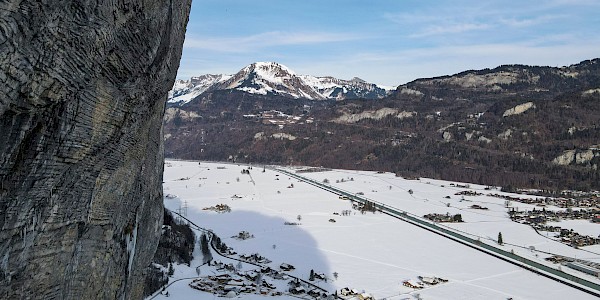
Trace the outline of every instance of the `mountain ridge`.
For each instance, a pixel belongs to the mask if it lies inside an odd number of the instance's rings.
[[[177,80],[169,95],[169,103],[184,105],[203,93],[224,90],[237,90],[252,94],[267,95],[276,95],[294,99],[323,100],[331,99],[342,100],[359,98],[374,99],[380,99],[388,96],[390,89],[379,85],[367,82],[357,77],[348,80],[340,79],[330,76],[297,75],[294,71],[283,65],[275,62],[255,62],[243,68],[233,75],[209,74],[193,77],[189,80]]]

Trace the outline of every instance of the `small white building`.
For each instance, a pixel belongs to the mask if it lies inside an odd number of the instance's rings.
[[[439,283],[438,279],[434,277],[419,277],[419,278],[423,283],[431,285],[434,285]]]
[[[358,295],[358,299],[361,300],[374,300],[373,296],[371,294],[367,293],[362,293]]]

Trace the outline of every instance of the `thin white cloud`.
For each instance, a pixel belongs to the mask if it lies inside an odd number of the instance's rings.
[[[229,52],[236,53],[249,52],[270,47],[290,45],[300,45],[317,44],[339,42],[363,39],[364,37],[355,34],[339,33],[317,32],[294,32],[272,31],[249,36],[217,38],[213,37],[186,37],[184,44],[184,48],[189,49],[200,49],[221,52]]]
[[[388,21],[402,26],[408,30],[413,31],[407,36],[411,38],[418,38],[435,36],[440,35],[458,34],[476,31],[481,31],[489,29],[497,25],[492,19],[480,20],[472,16],[460,15],[460,17],[448,17],[454,15],[445,10],[434,10],[432,11],[423,11],[411,13],[384,13],[383,18]],[[473,15],[471,11],[468,15]]]
[[[569,18],[571,16],[565,15],[545,15],[532,18],[501,18],[498,23],[512,27],[528,27],[542,24],[547,23],[561,19]]]
[[[577,63],[583,60],[595,58],[600,51],[600,39],[574,42],[569,44],[539,45],[533,45],[528,43],[502,44],[486,44],[422,48],[397,51],[387,51],[365,52],[347,56],[342,56],[321,61],[303,61],[295,64],[302,67],[301,74],[330,75],[344,78],[348,77],[357,76],[371,82],[392,86],[402,84],[416,79],[455,74],[462,71],[473,69],[493,68],[505,64],[546,65],[557,67]]]
[[[427,14],[423,13],[384,13],[383,15],[384,19],[397,24],[403,25],[407,24],[411,24],[431,22],[438,21],[440,20],[439,16],[428,13]]]
[[[600,2],[596,0],[555,0],[550,2],[550,5],[555,6],[570,6],[568,7],[577,6],[589,6],[596,7],[600,6]]]
[[[472,23],[461,23],[459,24],[436,25],[428,26],[423,30],[419,32],[409,35],[409,37],[417,38],[438,35],[453,34],[457,34],[464,33],[472,31],[479,31],[488,29],[492,27],[492,26],[488,24]]]

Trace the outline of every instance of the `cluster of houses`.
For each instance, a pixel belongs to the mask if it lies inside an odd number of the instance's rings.
[[[240,253],[239,258],[245,261],[253,263],[266,264],[271,262],[272,261],[266,258],[267,257],[262,256],[257,253],[253,253],[255,254],[241,254]]]
[[[453,195],[473,196],[480,196],[484,194],[470,190],[464,190],[459,192],[458,192]]]
[[[598,244],[600,244],[600,235],[598,238],[580,234],[571,229],[565,229],[558,226],[554,226],[546,225],[546,222],[551,221],[557,222],[561,220],[569,219],[573,220],[582,219],[589,219],[593,222],[599,222],[600,218],[595,210],[576,210],[552,211],[543,209],[541,210],[519,211],[512,208],[508,212],[511,220],[520,223],[529,225],[539,231],[554,232],[558,233],[555,237],[559,238],[561,242],[573,247],[580,247]]]
[[[360,300],[374,300],[374,298],[371,294],[363,292],[362,293],[355,289],[351,289],[347,287],[340,289],[340,295],[344,297],[351,298],[355,297]]]
[[[600,238],[596,238],[585,235],[582,235],[576,232],[572,229],[567,229],[561,228],[557,226],[551,226],[539,225],[539,230],[553,232],[557,232],[559,233],[557,237],[561,239],[559,240],[563,243],[576,248],[581,247],[592,245],[600,244]]]
[[[318,167],[305,167],[307,168],[298,169],[297,168],[296,173],[309,173],[322,172],[331,171],[331,169],[330,168]]]
[[[592,222],[596,223],[600,222],[600,210],[596,209],[576,209],[578,210],[571,209],[555,211],[551,210],[544,209],[546,208],[521,211],[511,207],[508,213],[512,220],[520,223],[529,224],[533,224],[544,223],[548,221],[557,222],[563,220],[589,220]]]
[[[449,213],[443,214],[431,213],[423,216],[424,218],[438,223],[445,222],[452,223],[459,222],[463,222],[461,214],[450,215]]]
[[[216,206],[206,207],[202,209],[205,210],[211,210],[220,213],[231,212],[231,208],[226,204],[217,204]]]
[[[446,279],[441,278],[437,277],[433,277],[419,276],[418,281],[416,280],[407,280],[403,281],[403,285],[410,288],[417,289],[421,289],[425,287],[426,286],[431,286],[439,284],[448,282],[448,280]]]
[[[329,294],[323,290],[315,288],[309,288],[309,286],[297,279],[295,279],[288,282],[289,289],[288,290],[289,293],[297,296],[305,294],[315,299],[334,299],[334,296]]]
[[[216,270],[223,273],[216,275],[211,275],[195,279],[188,285],[194,289],[211,293],[224,297],[235,297],[243,293],[250,293],[274,296],[278,296],[283,294],[282,290],[277,290],[277,287],[273,280],[288,280],[291,278],[284,273],[266,266],[254,270],[244,271],[240,271],[241,265],[237,268],[231,263],[225,263],[218,261],[214,261],[209,264],[215,266]],[[305,294],[315,297],[324,297],[328,296],[320,291],[307,290],[309,286],[295,278],[288,282],[289,287],[288,292],[296,295]],[[284,263],[279,267],[285,271],[293,270],[294,266]],[[248,256],[254,259],[262,260],[257,254]]]
[[[244,240],[252,238],[255,236],[246,231],[241,231],[237,234],[239,235],[232,236],[232,238],[240,240]]]
[[[250,271],[245,273],[236,273],[232,275],[226,273],[222,274],[194,279],[189,285],[191,288],[221,296],[233,298],[242,293],[258,293],[265,295],[277,296],[282,294],[281,292],[276,290],[276,286],[272,283],[264,279],[259,277],[258,273],[254,271]]]
[[[595,196],[587,198],[555,198],[547,197],[525,198],[517,197],[506,195],[494,194],[490,193],[485,196],[494,197],[516,202],[534,205],[542,207],[548,205],[556,206],[562,208],[578,207],[581,208],[600,208],[600,198]]]

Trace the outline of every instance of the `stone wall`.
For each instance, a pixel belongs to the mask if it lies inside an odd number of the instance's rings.
[[[162,119],[167,92],[172,86],[179,63],[191,0],[168,1],[164,0],[77,1],[55,0],[8,0],[0,2],[0,299],[139,299],[142,295],[143,271],[152,258],[158,241],[162,219],[162,174],[163,168]]]

